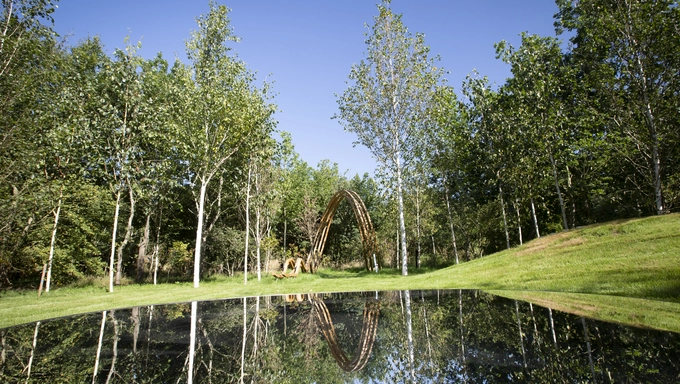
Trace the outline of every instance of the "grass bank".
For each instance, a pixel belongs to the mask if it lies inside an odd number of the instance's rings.
[[[268,275],[258,282],[252,278],[246,286],[241,278],[227,278],[219,277],[202,282],[200,288],[194,289],[191,283],[160,284],[156,286],[132,284],[115,288],[115,292],[108,293],[104,284],[75,288],[55,289],[38,300],[36,292],[3,292],[0,296],[0,328],[65,315],[144,305],[274,294],[411,289],[481,289],[505,296],[529,301],[574,313],[614,321],[680,332],[680,213],[658,217],[617,221],[577,229],[544,237],[515,248],[466,263],[435,271],[411,269],[408,277],[399,276],[398,271],[385,270],[380,273],[322,270],[315,275],[303,275],[281,282]]]

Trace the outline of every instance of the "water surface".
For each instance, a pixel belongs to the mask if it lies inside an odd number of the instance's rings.
[[[680,381],[680,334],[630,327],[593,320],[476,291],[401,291],[259,297],[128,308],[50,320],[0,330],[1,342],[0,382],[132,383],[163,382],[218,383],[222,382],[333,383],[356,382],[454,382],[477,383],[519,382],[617,382],[673,383]]]

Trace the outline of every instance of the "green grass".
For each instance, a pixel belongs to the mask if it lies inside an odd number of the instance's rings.
[[[616,221],[543,237],[518,247],[466,263],[439,270],[410,269],[410,276],[404,277],[394,270],[385,270],[378,274],[362,271],[321,270],[315,275],[301,275],[296,278],[279,281],[268,275],[258,282],[251,276],[248,285],[243,285],[243,277],[230,278],[218,277],[201,282],[201,288],[194,289],[191,283],[168,283],[155,286],[133,284],[116,287],[114,293],[107,293],[105,282],[94,280],[76,287],[60,288],[38,298],[36,292],[3,292],[0,296],[0,328],[60,316],[133,306],[273,294],[411,289],[481,289],[508,297],[526,300],[569,312],[612,321],[680,332],[680,213],[659,217]]]

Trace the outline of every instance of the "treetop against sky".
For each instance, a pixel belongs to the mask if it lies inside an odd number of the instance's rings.
[[[271,0],[231,0],[218,2],[232,9],[230,16],[235,35],[241,37],[241,42],[233,45],[233,50],[262,80],[273,81],[280,112],[276,115],[279,129],[291,132],[296,149],[304,160],[314,167],[322,158],[337,162],[341,171],[349,170],[348,175],[372,173],[376,164],[364,146],[353,147],[355,135],[344,131],[337,120],[330,120],[337,111],[336,94],[342,94],[352,64],[364,58],[366,24],[371,25],[377,12],[376,1],[321,2],[310,0],[283,1]],[[394,12],[403,14],[403,22],[412,33],[425,33],[425,43],[431,47],[431,55],[440,55],[442,66],[449,72],[446,76],[448,83],[458,89],[465,76],[474,70],[500,84],[510,75],[509,66],[496,59],[493,44],[503,39],[519,47],[521,31],[548,36],[554,35],[552,15],[558,10],[553,1],[520,0],[511,2],[490,0],[470,1],[431,0],[421,1],[394,0],[391,5]],[[186,62],[185,42],[197,27],[195,17],[208,12],[208,1],[192,2],[169,0],[98,2],[83,0],[70,0],[57,3],[60,8],[54,13],[55,30],[73,44],[89,36],[99,35],[109,53],[125,45],[124,38],[129,35],[131,43],[142,42],[141,57],[151,58],[161,51],[170,62],[176,57]]]

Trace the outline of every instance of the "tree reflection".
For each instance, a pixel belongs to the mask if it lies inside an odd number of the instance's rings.
[[[102,312],[36,323],[0,330],[2,344],[0,382],[104,382],[117,383],[186,382],[342,382],[614,382],[675,382],[680,372],[680,334],[633,328],[588,319],[479,292],[457,291],[426,292],[398,291],[376,293],[303,295],[187,303]]]
[[[310,297],[320,329],[328,344],[332,354],[340,368],[347,372],[351,372],[360,370],[366,365],[371,354],[378,326],[378,322],[380,311],[380,302],[377,300],[367,299],[363,314],[363,323],[359,345],[352,361],[348,358],[340,346],[333,322],[329,311],[322,299],[315,295],[310,296]]]

